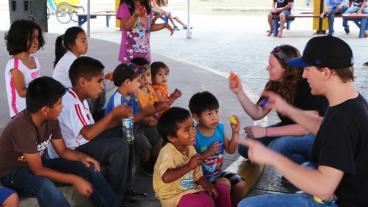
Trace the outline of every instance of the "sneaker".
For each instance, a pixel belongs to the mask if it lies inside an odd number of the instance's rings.
[[[121,200],[120,207],[131,207],[135,206],[136,201],[135,199],[127,198],[128,199],[124,199],[122,202]]]
[[[348,33],[349,35],[350,31],[349,27],[345,27],[344,30],[347,35]]]
[[[153,176],[154,168],[155,163],[157,158],[156,158],[153,156],[151,156],[149,160],[145,162],[142,162],[141,165],[143,171],[146,175],[151,177]]]
[[[147,197],[147,193],[138,192],[134,190],[130,190],[126,192],[125,193],[126,198],[127,196],[127,200],[132,199],[136,199],[145,198]]]
[[[186,26],[185,24],[183,27],[184,30],[187,30],[188,28],[187,24]],[[194,28],[192,27],[191,25],[190,29]]]
[[[176,26],[174,26],[174,30],[176,31],[180,31],[180,29]]]

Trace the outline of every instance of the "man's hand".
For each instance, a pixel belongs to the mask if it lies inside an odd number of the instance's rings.
[[[88,197],[93,193],[93,189],[91,183],[90,183],[82,178],[77,176],[74,181],[73,184],[73,185],[80,194],[84,196]]]
[[[248,126],[244,128],[244,130],[247,135],[247,137],[252,138],[259,138],[266,137],[266,128],[262,127],[254,126]]]
[[[263,92],[262,96],[267,97],[269,101],[268,102],[264,107],[265,110],[270,110],[274,109],[278,112],[284,115],[287,115],[288,110],[290,109],[291,105],[286,102],[282,97],[273,92],[269,91],[264,91],[266,92]]]
[[[259,164],[271,164],[274,158],[276,153],[270,149],[268,148],[258,141],[247,138],[245,138],[239,140],[239,143],[248,147],[248,158],[253,162]]]
[[[86,155],[84,155],[81,159],[80,161],[87,167],[90,167],[92,164],[93,166],[97,172],[100,172],[101,169],[100,168],[99,162],[91,157],[90,157]]]

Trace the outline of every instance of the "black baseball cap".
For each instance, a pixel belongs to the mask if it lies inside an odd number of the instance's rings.
[[[333,69],[337,69],[346,68],[352,66],[354,62],[353,59],[353,53],[349,45],[344,41],[336,37],[329,35],[325,36],[315,37],[309,40],[303,52],[302,57],[292,58],[287,61],[287,65],[294,67],[306,67],[310,66],[323,67],[327,67]]]

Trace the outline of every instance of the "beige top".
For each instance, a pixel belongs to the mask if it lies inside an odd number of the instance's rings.
[[[186,164],[190,161],[191,157],[197,154],[195,149],[193,146],[189,146],[189,155],[187,156],[184,155],[176,149],[174,145],[168,142],[161,150],[158,157],[154,168],[153,181],[153,187],[157,197],[160,201],[163,207],[176,207],[182,196],[187,194],[194,193],[199,191],[203,191],[203,188],[195,183],[198,180],[203,176],[201,166],[199,166],[195,169],[189,172],[180,178],[170,183],[163,182],[162,177],[167,170],[177,168],[182,166]]]

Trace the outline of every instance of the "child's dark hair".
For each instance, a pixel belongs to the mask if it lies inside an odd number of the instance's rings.
[[[219,103],[217,99],[214,95],[207,91],[202,91],[204,92],[199,92],[193,95],[190,100],[189,103],[189,107],[192,114],[201,115],[201,113],[208,109],[211,110],[220,108],[219,107]]]
[[[171,136],[177,136],[178,126],[178,124],[183,122],[189,118],[190,116],[191,118],[190,112],[186,109],[178,107],[172,107],[163,113],[161,117],[159,118],[158,122],[157,127],[164,140],[168,141],[167,137],[170,135]]]
[[[124,3],[126,3],[128,6],[129,11],[132,16],[135,10],[135,7],[134,0],[120,0],[120,5]],[[151,11],[151,6],[149,2],[149,0],[140,0],[141,5],[143,5],[144,6],[146,10],[148,15],[150,15]]]
[[[147,65],[149,64],[148,60],[142,57],[136,57],[132,59],[131,62],[132,63],[138,66],[142,66]]]
[[[79,33],[85,33],[83,29],[80,27],[75,26],[67,29],[64,34],[57,37],[55,44],[55,53],[54,68],[58,62],[67,51],[67,50],[71,50],[71,46],[75,44],[75,41]]]
[[[168,66],[164,63],[160,61],[156,61],[158,62],[153,62],[150,67],[151,67],[152,83],[154,79],[154,78],[157,74],[161,68],[163,68],[167,69],[168,72],[169,70]]]
[[[35,29],[38,30],[39,34],[38,39],[38,49],[42,48],[44,46],[45,42],[42,34],[42,30],[40,26],[34,22],[29,20],[15,20],[11,25],[9,31],[5,34],[5,38],[7,49],[10,55],[14,55],[18,54],[22,52],[27,52],[31,47],[33,39],[33,34]]]
[[[93,58],[85,56],[83,56],[78,58],[74,61],[70,67],[69,73],[69,77],[73,86],[75,86],[80,78],[83,77],[88,80],[90,80],[94,77],[101,73],[104,69],[104,65],[99,61]]]
[[[63,96],[66,90],[64,86],[59,82],[51,77],[44,76],[35,79],[31,81],[27,89],[26,98],[26,107],[29,112],[34,113],[38,112],[42,107],[46,106],[50,108],[52,108],[55,103]]]
[[[142,74],[143,71],[138,67],[134,66],[134,64],[126,64],[120,63],[115,69],[113,73],[113,81],[115,86],[117,87],[121,86],[124,81],[128,79],[132,81],[133,80]]]

